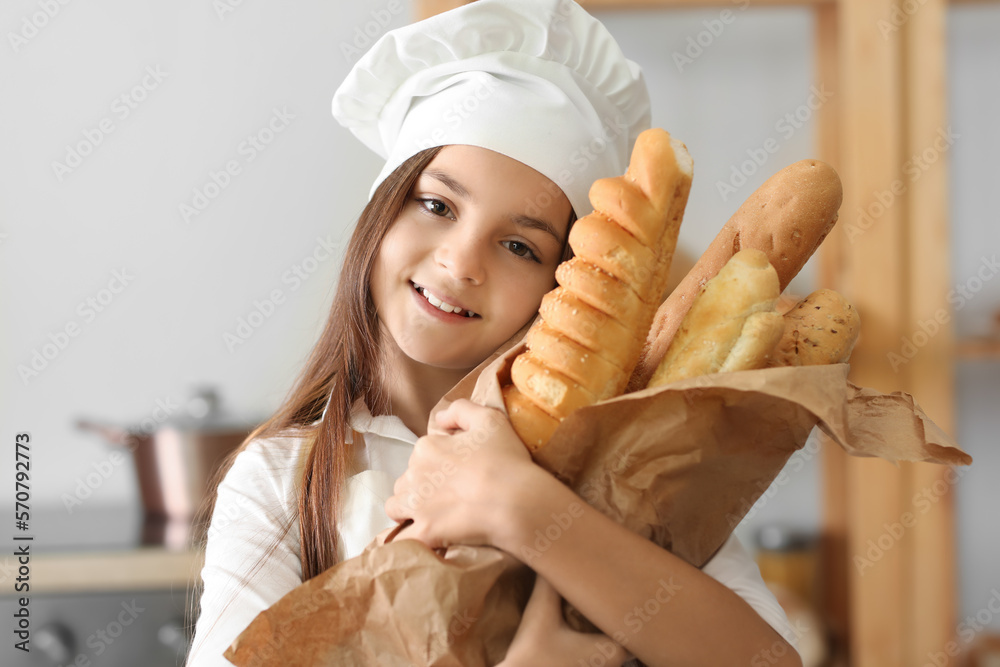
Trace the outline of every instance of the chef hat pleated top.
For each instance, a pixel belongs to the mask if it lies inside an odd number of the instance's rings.
[[[624,174],[637,135],[650,126],[649,97],[640,68],[625,57],[607,29],[572,0],[480,0],[387,33],[359,60],[333,97],[333,116],[386,161],[369,194],[406,159],[429,147],[457,144],[478,146],[509,156],[544,174],[563,190],[579,217],[592,211],[587,192],[595,179]]]

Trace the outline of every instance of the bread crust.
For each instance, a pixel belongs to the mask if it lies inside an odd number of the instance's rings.
[[[620,368],[593,351],[564,336],[541,320],[538,326],[531,327],[524,338],[529,348],[544,359],[550,367],[577,382],[594,395],[615,395],[624,391],[624,382]]]
[[[628,367],[630,368],[642,347],[643,342],[640,333],[606,313],[589,305],[564,287],[560,286],[543,296],[539,311],[542,319],[552,328],[571,340],[603,357],[622,372]]]
[[[561,420],[574,410],[621,393],[634,369],[666,281],[691,183],[692,163],[685,146],[661,129],[651,129],[638,136],[626,175],[594,182],[590,193],[595,212],[575,222],[568,239],[576,257],[557,269],[558,287],[544,296],[539,311],[540,316],[526,336],[528,351],[514,360],[510,374],[517,391],[503,390],[512,424],[531,449],[542,446],[552,422],[543,420],[543,425],[532,423],[542,413],[549,419]]]
[[[793,366],[816,365],[847,362],[859,335],[860,329],[860,319],[857,311],[841,294],[829,289],[821,289],[813,292],[785,314],[783,321],[783,332],[770,361],[770,366]]]
[[[734,255],[714,278],[710,279],[696,297],[670,346],[647,386],[658,386],[697,376],[720,372],[724,368],[735,370],[748,366],[762,367],[783,330],[782,318],[773,310],[779,294],[778,277],[764,252],[754,249],[745,249]]]
[[[511,423],[515,432],[530,451],[534,452],[545,444],[559,425],[559,421],[543,411],[522,393],[515,385],[511,384],[502,388],[502,393]]]
[[[784,289],[830,232],[836,222],[842,198],[842,188],[839,177],[833,168],[819,160],[803,160],[780,170],[751,195],[729,220],[692,269],[659,307],[649,330],[640,359],[628,384],[629,391],[645,387],[666,353],[695,297],[708,280],[715,276],[732,256],[741,249],[752,248],[765,252],[769,262],[777,272],[780,289]]]
[[[644,300],[624,282],[597,266],[578,256],[561,264],[556,271],[556,281],[563,287],[590,305],[613,316],[617,321],[624,322],[639,321],[648,315],[651,303]]]

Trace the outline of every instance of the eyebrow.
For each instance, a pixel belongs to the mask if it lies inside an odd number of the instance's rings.
[[[466,188],[448,174],[438,170],[426,169],[423,173],[443,183],[461,197],[468,200],[473,200],[472,196]]]
[[[512,216],[512,221],[519,226],[542,231],[552,236],[558,244],[563,244],[563,240],[561,239],[552,225],[546,221],[521,214]]]
[[[520,227],[539,230],[552,236],[561,245],[563,241],[552,225],[547,221],[521,214],[510,215],[510,220]],[[443,183],[459,196],[470,201],[474,201],[473,197],[463,185],[443,171],[432,169],[426,169],[423,173]]]

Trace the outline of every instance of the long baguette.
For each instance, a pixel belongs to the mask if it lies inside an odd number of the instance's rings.
[[[516,358],[511,367],[512,386],[504,388],[504,398],[513,427],[530,450],[543,446],[560,421],[578,408],[622,393],[636,364],[665,285],[691,183],[693,165],[685,146],[660,128],[639,134],[626,175],[598,180],[591,187],[590,196],[595,212],[575,222],[568,239],[576,257],[560,266],[556,275],[559,286],[543,298],[539,318],[525,337],[528,350]]]
[[[778,273],[780,290],[784,290],[834,226],[842,199],[842,189],[839,177],[832,167],[817,160],[803,160],[781,170],[765,182],[732,216],[693,268],[658,309],[648,334],[638,363],[628,383],[628,391],[644,388],[664,356],[695,297],[708,280],[715,276],[734,254],[743,248],[754,248],[765,252],[770,263]]]

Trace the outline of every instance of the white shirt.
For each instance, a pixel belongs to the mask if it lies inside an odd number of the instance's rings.
[[[280,437],[254,440],[239,454],[218,489],[218,496],[209,529],[202,576],[204,586],[200,612],[186,667],[233,667],[222,654],[255,617],[302,583],[296,487],[308,449],[303,438]],[[364,435],[365,447],[359,454],[362,471],[347,480],[343,518],[337,530],[342,561],[358,555],[381,531],[396,524],[384,512],[384,503],[391,494],[396,479],[405,471],[416,437],[396,416],[373,416],[360,400],[352,413],[351,427]],[[738,594],[790,644],[797,646],[785,613],[763,582],[758,568],[734,534],[702,570]],[[291,528],[281,537],[281,530],[287,525]]]

